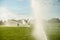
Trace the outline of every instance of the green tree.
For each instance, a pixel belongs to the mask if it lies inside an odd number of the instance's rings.
[[[5,24],[4,23],[1,19],[0,24],[1,25]]]
[[[60,23],[60,19],[58,18],[53,18],[49,20],[48,21],[48,22],[53,23]]]

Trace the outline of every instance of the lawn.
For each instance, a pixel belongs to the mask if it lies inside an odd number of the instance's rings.
[[[0,27],[0,40],[33,40],[32,36],[31,35],[31,28],[27,27]]]
[[[47,36],[49,40],[60,40],[60,23],[47,23],[47,25],[45,25],[45,29]]]
[[[34,40],[34,39],[31,34],[32,31],[32,27],[1,27],[0,25],[0,40]],[[44,25],[46,34],[48,39],[49,40],[60,40],[60,23],[55,23],[57,24],[46,24]]]

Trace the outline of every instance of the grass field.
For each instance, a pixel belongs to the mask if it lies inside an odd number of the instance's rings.
[[[45,28],[47,36],[49,40],[60,40],[60,23],[48,23],[45,27],[47,28]]]
[[[31,29],[27,27],[0,27],[0,40],[33,40],[32,36],[31,35]]]
[[[34,40],[34,39],[31,34],[32,30],[32,28],[28,27],[0,27],[0,40]],[[45,29],[48,39],[49,40],[60,40],[60,23],[55,23],[57,24],[51,24],[47,25],[49,24],[45,25],[46,26]]]

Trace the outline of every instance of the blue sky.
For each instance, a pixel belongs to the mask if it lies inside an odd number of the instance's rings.
[[[0,6],[5,7],[9,8],[7,9],[18,14],[21,14],[26,15],[24,14],[28,15],[32,15],[30,14],[31,12],[30,4],[28,0],[0,0]]]
[[[11,12],[16,13],[20,15],[25,15],[32,16],[32,10],[30,6],[30,1],[28,0],[0,0],[0,7],[5,7]],[[49,1],[55,4],[51,6],[48,13],[47,12],[44,14],[46,18],[48,18],[59,17],[60,19],[60,0],[51,0]],[[44,0],[43,0],[39,0],[42,1],[43,4]],[[58,6],[58,4],[59,4],[59,5]]]

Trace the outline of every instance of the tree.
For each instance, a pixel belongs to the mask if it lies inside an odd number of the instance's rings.
[[[4,23],[1,19],[0,24],[1,25],[5,24]]]
[[[48,22],[53,23],[60,23],[60,19],[58,18],[53,18],[49,20],[48,21]]]

